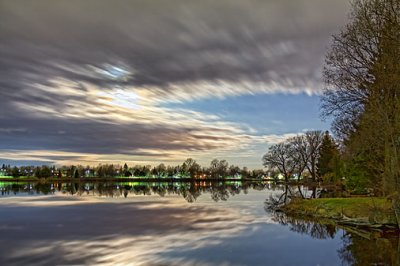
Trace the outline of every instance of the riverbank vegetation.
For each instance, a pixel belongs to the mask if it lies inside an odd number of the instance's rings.
[[[353,190],[370,191],[377,195],[389,195],[400,191],[400,41],[400,0],[358,0],[353,2],[352,11],[350,15],[350,22],[338,35],[334,36],[332,47],[327,55],[324,73],[326,88],[323,98],[323,116],[333,116],[333,130],[338,138],[340,150],[340,166],[336,171],[348,179],[347,186]]]
[[[310,200],[294,200],[281,208],[286,214],[296,216],[307,217],[332,219],[341,224],[357,226],[364,226],[380,228],[381,227],[397,227],[397,218],[391,201],[385,198],[369,197],[358,197],[354,198],[322,198]]]
[[[333,118],[332,129],[334,137],[327,132],[312,131],[286,140],[269,148],[263,159],[264,166],[271,170],[277,170],[284,176],[286,181],[293,179],[311,179],[325,185],[335,185],[341,187],[346,191],[341,194],[349,198],[301,200],[293,200],[288,205],[286,200],[297,196],[287,192],[277,199],[271,199],[272,205],[281,206],[285,213],[290,214],[333,219],[341,222],[358,223],[371,225],[378,224],[397,224],[400,213],[400,35],[400,0],[354,0],[352,6],[349,22],[337,35],[333,36],[333,43],[326,57],[323,75],[326,84],[322,100],[322,116]],[[350,198],[355,195],[370,196],[362,198]],[[305,198],[299,189],[300,198]]]
[[[324,72],[325,88],[322,100],[323,117],[333,117],[332,129],[335,139],[328,132],[312,131],[287,140],[271,147],[263,159],[264,167],[277,170],[288,180],[295,178],[308,178],[326,183],[343,185],[351,194],[366,194],[378,196],[389,196],[398,195],[400,188],[400,0],[354,0],[349,23],[333,39],[332,45],[326,57]]]

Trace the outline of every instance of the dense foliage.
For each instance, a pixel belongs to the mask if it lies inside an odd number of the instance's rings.
[[[276,169],[287,179],[308,176],[314,181],[318,180],[331,183],[338,183],[343,181],[347,189],[353,193],[373,193],[377,195],[391,195],[400,191],[400,0],[354,0],[349,22],[333,39],[332,45],[326,57],[324,70],[325,88],[322,103],[323,117],[333,116],[332,129],[338,139],[334,141],[327,132],[322,138],[320,132],[310,132],[272,146],[263,158],[264,165],[270,169]],[[314,136],[314,142],[310,141],[309,136]]]
[[[390,194],[400,190],[400,53],[400,0],[355,0],[353,4],[349,23],[338,35],[334,36],[333,44],[326,58],[326,63],[324,73],[326,88],[323,99],[323,111],[325,115],[334,117],[333,130],[339,138],[343,147],[343,173],[349,180],[348,185],[355,190],[371,190],[378,194]]]

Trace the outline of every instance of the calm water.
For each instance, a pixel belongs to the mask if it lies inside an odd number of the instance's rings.
[[[278,196],[284,189],[267,184],[218,183],[130,183],[64,184],[10,184],[0,183],[0,265],[74,265],[78,264],[95,265],[99,264],[142,265],[395,265],[399,260],[399,239],[397,235],[375,232],[349,232],[331,225],[324,225],[308,221],[294,219],[266,211],[270,196]],[[303,193],[311,193],[306,188]]]

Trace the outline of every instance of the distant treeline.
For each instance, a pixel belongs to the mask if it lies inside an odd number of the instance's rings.
[[[246,167],[241,168],[234,165],[229,165],[226,160],[213,159],[208,167],[201,167],[195,160],[188,158],[183,164],[175,166],[167,166],[161,163],[157,166],[145,165],[139,165],[129,166],[126,162],[123,166],[114,164],[103,164],[96,166],[87,166],[77,165],[57,167],[55,166],[25,166],[17,167],[3,164],[0,170],[1,175],[6,176],[18,177],[57,178],[88,178],[95,177],[99,178],[122,177],[126,177],[181,178],[195,178],[199,179],[214,178],[235,178],[262,179],[268,174],[262,170],[250,170]]]

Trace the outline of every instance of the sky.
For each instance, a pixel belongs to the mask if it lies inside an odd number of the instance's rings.
[[[87,0],[83,1],[71,0],[0,0],[0,163],[20,164],[95,165],[101,163],[156,164],[163,163],[171,165],[182,163],[186,158],[193,158],[206,167],[213,158],[226,159],[229,163],[250,168],[262,168],[261,158],[270,146],[292,136],[314,129],[329,130],[329,121],[321,121],[319,109],[321,93],[324,87],[321,72],[332,34],[337,33],[346,21],[349,5],[347,0],[220,0],[216,1],[160,0]]]

